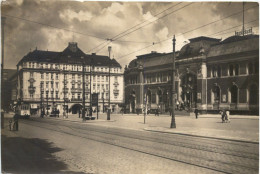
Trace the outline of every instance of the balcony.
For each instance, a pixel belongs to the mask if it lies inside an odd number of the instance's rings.
[[[119,83],[117,81],[112,84],[114,85],[119,85]]]
[[[82,99],[80,98],[72,98],[71,101],[82,101]]]
[[[34,93],[35,91],[35,87],[31,86],[29,86],[28,89],[29,93]]]
[[[69,89],[67,88],[63,88],[63,92],[67,93]]]
[[[82,88],[71,88],[71,92],[82,92]]]
[[[119,94],[119,90],[118,89],[114,89],[113,92],[115,94]]]

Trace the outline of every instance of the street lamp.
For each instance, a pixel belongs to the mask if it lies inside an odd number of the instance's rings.
[[[91,55],[90,66],[90,103],[89,116],[92,117],[92,68],[95,67],[91,64],[93,64],[93,59]]]
[[[82,96],[83,102],[82,100],[83,106],[82,115],[82,119],[85,120],[85,64],[84,57],[80,57],[82,58],[82,64],[83,62],[82,67],[82,71],[83,85],[83,98]]]
[[[175,34],[172,41],[173,41],[173,54],[172,65],[173,63],[172,68],[172,116],[170,128],[176,128],[175,115],[175,41],[176,43]]]
[[[107,120],[110,120],[110,111],[111,113],[110,104],[110,65],[111,67],[110,63],[111,65],[110,54],[112,47],[110,46],[108,46],[109,58],[109,89],[108,93],[109,91],[108,98],[108,109],[107,116]]]
[[[104,95],[105,89],[103,88],[102,96],[103,104],[103,114],[105,109],[104,104]]]

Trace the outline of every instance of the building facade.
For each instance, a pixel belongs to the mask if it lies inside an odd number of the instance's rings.
[[[21,59],[17,66],[18,77],[17,98],[18,102],[26,103],[30,104],[31,111],[34,112],[39,113],[40,109],[43,109],[45,113],[50,113],[55,110],[59,110],[60,113],[65,112],[78,113],[82,109],[83,103],[83,84],[85,84],[85,106],[89,111],[90,105],[91,94],[98,93],[98,108],[93,106],[92,110],[104,111],[108,108],[109,94],[109,76],[110,78],[110,108],[115,112],[119,110],[119,106],[123,103],[124,86],[123,74],[121,66],[115,59],[111,59],[107,56],[103,56],[94,54],[89,55],[80,50],[75,42],[70,42],[67,48],[62,52],[58,52],[35,50],[29,53]]]
[[[181,48],[181,50],[176,52],[175,71],[175,97],[177,105],[181,103],[190,109],[197,108],[203,112],[217,112],[221,109],[229,109],[231,113],[242,112],[258,114],[259,106],[259,35],[247,35],[245,36],[232,36],[222,41],[218,39],[206,37],[199,37],[188,40],[191,42]],[[173,53],[159,53],[153,52],[149,54],[137,56],[137,58],[131,61],[125,69],[125,95],[127,112],[134,112],[141,111],[143,107],[147,105],[150,110],[158,109],[162,112],[168,112],[171,108],[172,80],[172,67]]]

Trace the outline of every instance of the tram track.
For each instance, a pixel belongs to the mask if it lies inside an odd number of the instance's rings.
[[[22,121],[22,123],[32,126],[40,127],[46,129],[69,135],[91,140],[135,151],[174,161],[176,161],[187,164],[208,169],[219,172],[228,173],[239,173],[242,171],[248,173],[257,173],[258,169],[258,158],[248,158],[248,156],[238,156],[230,154],[226,154],[219,152],[213,152],[206,149],[201,149],[191,148],[188,146],[184,146],[180,144],[175,144],[162,142],[155,138],[154,139],[142,137],[143,138],[119,134],[115,132],[100,131],[84,129],[73,126],[69,127],[65,125],[54,123],[38,121],[34,120],[36,122],[32,123],[27,122],[29,121]],[[221,154],[223,157],[227,157],[231,158],[231,162],[227,162],[221,159]],[[212,157],[200,155],[201,151],[203,153],[210,153]],[[245,158],[247,158],[248,162],[242,162],[240,161]],[[178,152],[179,149],[182,148],[182,152]],[[63,127],[67,127],[64,131]],[[112,136],[108,140],[108,136]],[[166,148],[159,148],[169,146]],[[38,123],[38,125],[34,124],[34,123]],[[44,125],[40,123],[46,123]]]
[[[132,130],[131,132],[127,132],[127,136],[125,133],[124,137],[135,139],[145,140],[153,142],[159,142],[165,144],[177,146],[184,147],[196,150],[205,150],[205,151],[234,156],[240,157],[257,160],[259,159],[258,154],[249,152],[241,152],[241,150],[235,150],[224,146],[229,143],[228,141],[220,140],[211,140],[215,143],[206,143],[210,140],[206,140],[201,142],[200,138],[195,137],[189,142],[187,142],[187,138],[179,138],[184,136],[180,135],[174,136],[174,140],[170,139],[165,140],[163,136],[162,138],[161,132],[156,134],[160,134],[160,137],[155,138],[151,137],[143,136],[140,134],[131,134]],[[110,129],[102,130],[98,129],[98,125],[91,128],[88,124],[88,131],[91,131],[98,132],[106,134],[122,136],[122,133],[108,130]],[[65,126],[71,128],[73,127],[79,130],[80,129],[85,131],[86,127],[75,127],[75,125],[70,124],[69,126],[63,125],[61,126]],[[48,124],[57,125],[57,124],[48,122]],[[244,143],[239,143],[239,146],[244,145]],[[169,138],[169,135],[168,137],[165,138]],[[238,145],[238,143],[235,144]]]

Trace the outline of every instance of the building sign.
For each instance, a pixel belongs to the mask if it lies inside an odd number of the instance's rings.
[[[237,32],[235,30],[235,36],[241,36],[246,35],[253,34],[252,27],[249,29],[245,29],[241,31]]]
[[[92,96],[92,106],[98,106],[98,93],[93,93]]]

